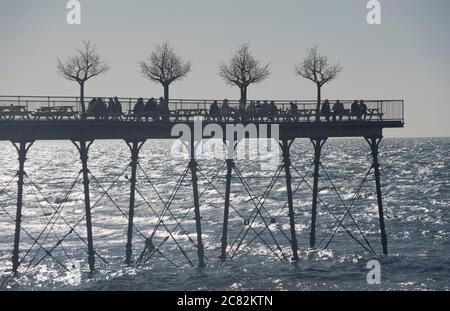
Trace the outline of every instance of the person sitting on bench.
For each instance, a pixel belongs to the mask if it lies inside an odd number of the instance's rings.
[[[360,107],[357,100],[356,100],[354,101],[353,102],[351,106],[351,116],[356,116],[359,121],[361,118]]]
[[[145,105],[144,111],[145,109],[145,116],[147,122],[150,116],[154,121],[157,117],[156,118],[157,109],[157,105],[156,101],[153,97],[149,99]]]
[[[142,97],[138,99],[137,102],[134,107],[133,110],[134,115],[137,120],[140,120],[144,112],[145,108],[144,101]]]

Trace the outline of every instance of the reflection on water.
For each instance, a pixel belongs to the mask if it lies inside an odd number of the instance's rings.
[[[321,171],[320,197],[324,204],[320,204],[317,233],[321,248],[316,251],[308,250],[311,192],[307,185],[311,183],[312,146],[308,141],[297,141],[292,148],[292,160],[299,173],[307,175],[306,180],[296,189],[301,180],[295,169],[293,182],[296,225],[301,260],[296,264],[283,263],[276,257],[290,257],[289,232],[284,175],[277,179],[261,210],[270,226],[267,230],[261,218],[257,217],[233,259],[222,264],[219,259],[222,225],[225,169],[221,170],[211,186],[210,182],[224,162],[216,160],[201,160],[199,178],[204,243],[208,266],[204,269],[192,268],[180,250],[196,265],[196,237],[190,174],[182,183],[174,198],[170,212],[166,212],[163,224],[155,227],[164,204],[170,197],[187,164],[186,160],[170,158],[171,143],[167,141],[151,141],[144,145],[140,160],[143,170],[138,172],[133,255],[136,261],[144,247],[145,238],[153,235],[153,242],[160,250],[145,264],[137,268],[124,266],[127,223],[129,192],[129,169],[121,176],[130,158],[128,147],[123,142],[99,141],[93,144],[90,155],[91,182],[93,209],[94,239],[95,249],[101,257],[96,257],[97,272],[89,275],[86,257],[85,230],[82,183],[77,178],[80,166],[76,149],[68,142],[38,142],[31,148],[26,165],[23,223],[21,239],[21,255],[24,259],[18,277],[9,277],[14,225],[8,214],[15,216],[16,185],[14,180],[0,195],[0,231],[0,279],[3,289],[74,289],[130,290],[137,289],[160,290],[240,290],[374,289],[366,284],[366,262],[375,258],[382,262],[382,283],[377,289],[450,289],[450,252],[449,227],[450,167],[449,159],[450,139],[385,139],[381,146],[382,178],[390,255],[386,257],[370,255],[341,228],[337,231],[328,248],[324,248],[334,231],[335,217],[343,214],[343,205],[333,186],[347,205],[357,195],[351,211],[361,230],[377,253],[381,252],[374,181],[371,175],[361,191],[357,191],[370,165],[369,148],[363,140],[338,140],[327,141],[322,155],[325,171]],[[229,245],[235,249],[246,230],[240,236],[245,220],[255,214],[255,207],[245,188],[235,176],[232,186],[229,233]],[[278,166],[260,166],[256,160],[237,160],[237,165],[252,191],[260,197],[268,186]],[[11,144],[0,141],[0,192],[14,176],[17,169],[17,155]],[[350,217],[346,217],[344,223],[347,229],[362,242],[361,233]],[[66,235],[65,240],[48,255],[30,237],[38,238],[43,248],[50,250]],[[117,179],[113,188],[104,196],[104,191]],[[69,227],[79,223],[73,233]],[[327,174],[332,178],[333,184],[325,178]]]

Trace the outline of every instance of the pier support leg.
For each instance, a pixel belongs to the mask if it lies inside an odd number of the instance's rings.
[[[198,181],[197,172],[198,166],[197,162],[195,158],[195,150],[194,139],[191,142],[191,157],[189,165],[192,175],[193,196],[194,204],[194,208],[196,225],[197,239],[197,244],[198,248],[197,250],[199,262],[198,265],[200,268],[205,266],[204,261],[204,248],[202,238],[201,216],[200,209],[199,200],[198,185]]]
[[[21,225],[22,216],[23,198],[23,189],[25,172],[24,169],[26,158],[27,153],[32,144],[27,142],[17,142],[19,143],[12,142],[18,151],[19,169],[17,173],[18,180],[17,203],[15,225],[14,245],[12,259],[12,271],[16,275],[20,264],[19,258],[19,254]]]
[[[318,138],[320,139],[312,139],[311,141],[314,147],[314,164],[313,187],[313,191],[312,210],[311,214],[310,243],[310,248],[315,248],[316,240],[316,224],[317,210],[318,188],[319,176],[320,160],[322,148],[326,141],[326,139]]]
[[[78,145],[74,140],[73,142],[77,148],[80,154],[80,158],[82,165],[82,170],[84,190],[85,211],[86,217],[87,240],[88,248],[88,261],[89,267],[91,272],[95,271],[95,255],[93,241],[92,225],[91,214],[90,189],[90,185],[88,163],[88,155],[89,149],[93,142],[92,140],[88,143],[84,140],[78,142]]]
[[[232,172],[234,165],[234,160],[232,159],[227,159],[226,161],[227,165],[226,184],[225,199],[225,203],[223,221],[223,232],[221,242],[221,250],[222,250],[221,254],[220,259],[225,260],[227,256],[226,250],[228,245],[227,240],[228,230],[228,226],[229,210],[230,202],[231,184]]]
[[[136,189],[137,173],[137,168],[140,150],[143,145],[146,141],[126,141],[126,143],[130,149],[131,153],[131,168],[130,191],[129,209],[128,220],[127,240],[126,249],[126,258],[125,263],[129,266],[132,262],[131,258],[132,256],[132,246],[133,232],[134,220],[135,198]]]
[[[291,167],[290,154],[290,147],[294,140],[289,143],[287,139],[283,139],[281,144],[283,157],[283,163],[285,171],[286,184],[288,204],[290,225],[291,237],[291,246],[293,255],[292,260],[294,261],[298,261],[298,245],[296,236],[295,225],[295,215],[293,205],[293,198],[291,180],[290,165]]]
[[[366,138],[366,140],[369,144],[371,148],[373,160],[374,171],[376,187],[378,208],[379,215],[379,219],[381,238],[381,242],[383,250],[383,254],[386,255],[388,254],[387,241],[387,236],[385,228],[384,213],[383,206],[381,185],[380,178],[380,166],[378,157],[379,151],[379,145],[382,139],[382,138],[373,137],[369,138]]]

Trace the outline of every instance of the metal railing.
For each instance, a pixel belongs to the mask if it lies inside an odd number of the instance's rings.
[[[62,96],[0,96],[0,108],[5,109],[10,106],[21,107],[27,112],[32,114],[43,107],[54,107],[67,106],[72,107],[75,112],[81,113],[80,97]],[[363,100],[369,110],[375,110],[382,116],[381,121],[399,121],[404,122],[404,100]],[[202,115],[209,110],[212,103],[216,101],[220,107],[224,100],[204,99],[169,99],[169,111],[198,110],[203,110]],[[316,107],[316,100],[254,100],[248,100],[248,103],[252,102],[261,104],[274,102],[278,110],[282,112],[290,111],[291,103],[296,104],[299,111],[315,111]],[[135,104],[139,98],[128,98],[122,97],[118,100],[121,104],[124,115],[132,111]],[[340,100],[346,111],[350,111],[353,100]],[[238,109],[239,105],[239,100],[229,100],[228,103],[231,109]],[[86,108],[93,97],[84,97],[85,104]],[[108,97],[101,97],[107,105],[109,99]],[[370,121],[380,121],[380,119],[375,118]],[[145,103],[150,98],[143,98]],[[335,101],[330,101],[331,108]],[[312,119],[307,121],[315,121]]]

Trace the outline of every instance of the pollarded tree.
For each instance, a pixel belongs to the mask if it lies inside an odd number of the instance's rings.
[[[159,83],[164,87],[164,97],[167,103],[169,99],[169,88],[172,83],[178,80],[180,80],[187,76],[190,71],[192,66],[190,61],[184,62],[182,58],[176,54],[168,41],[164,41],[163,43],[156,45],[155,49],[147,59],[139,63],[141,73],[152,82]]]
[[[247,89],[252,84],[261,82],[268,78],[271,73],[269,67],[270,63],[262,65],[251,53],[249,44],[246,43],[241,45],[237,51],[233,55],[230,59],[227,64],[223,63],[221,65],[219,74],[228,84],[235,85],[241,90],[241,101],[246,104],[247,98]]]
[[[100,55],[96,52],[95,45],[90,42],[92,41],[83,41],[83,47],[78,50],[78,55],[74,56],[62,63],[58,58],[58,63],[57,68],[59,73],[68,80],[77,82],[80,87],[80,101],[82,112],[82,116],[84,119],[86,111],[84,99],[85,82],[92,78],[105,73],[110,69],[109,65],[101,60]]]
[[[316,122],[320,122],[321,90],[322,86],[327,83],[336,78],[343,69],[339,63],[332,65],[328,64],[328,58],[320,54],[318,50],[318,46],[314,46],[314,47],[310,49],[306,58],[298,65],[295,68],[296,73],[301,76],[307,79],[312,81],[316,84],[317,88],[317,95],[316,118]]]

